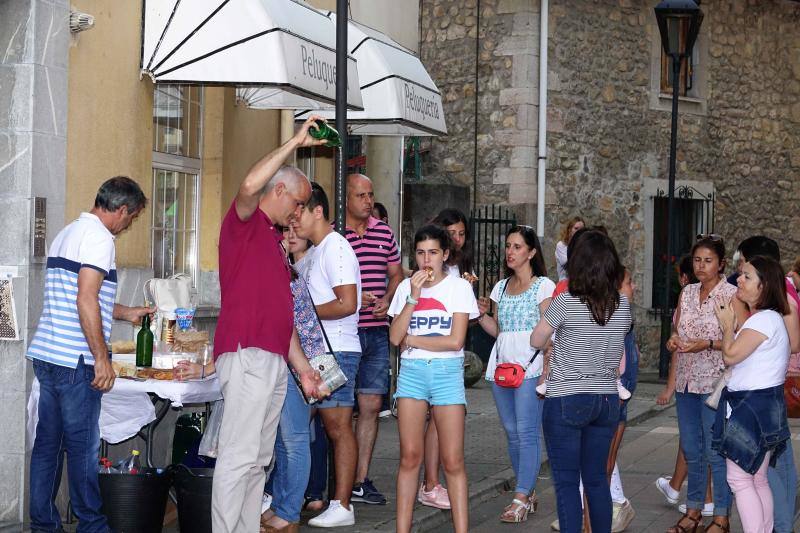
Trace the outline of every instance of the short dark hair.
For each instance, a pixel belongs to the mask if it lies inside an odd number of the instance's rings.
[[[329,220],[329,203],[327,195],[322,187],[317,182],[311,182],[311,194],[308,201],[306,202],[305,206],[309,211],[313,211],[317,206],[321,206],[323,217],[327,220]]]
[[[388,211],[384,205],[383,203],[377,202],[373,203],[373,208],[378,211],[379,217],[381,219],[388,219]]]
[[[517,233],[522,237],[528,247],[536,252],[529,262],[534,276],[546,276],[547,272],[540,243],[535,231],[531,226],[521,225],[514,225],[506,232],[505,240],[507,241],[510,235]],[[505,264],[505,277],[511,277],[514,271]]]
[[[749,237],[743,240],[739,245],[737,249],[744,257],[748,262],[751,257],[759,256],[768,257],[780,262],[780,253],[779,246],[776,241],[766,236],[759,235]]]
[[[421,242],[427,240],[434,240],[438,241],[442,250],[448,250],[452,254],[452,243],[448,232],[441,226],[434,224],[427,224],[421,228],[415,233],[414,240],[414,249],[416,249],[416,245]]]
[[[578,238],[577,232],[569,244],[569,258],[567,266],[569,293],[577,297],[589,308],[596,323],[602,326],[608,322],[620,304],[619,288],[624,279],[625,270],[621,263],[613,242],[607,235],[597,230],[587,230]]]
[[[746,261],[755,269],[761,284],[761,294],[755,306],[759,310],[768,309],[776,311],[782,315],[788,315],[790,311],[786,291],[786,286],[785,275],[780,263],[771,257],[765,256],[755,256]]]
[[[710,251],[716,255],[720,264],[719,273],[725,272],[724,271],[726,263],[725,254],[725,247],[723,239],[711,237],[704,237],[696,241],[691,250],[690,257],[694,257],[696,251],[700,248],[704,248]]]
[[[94,206],[108,212],[113,212],[118,210],[121,206],[126,206],[129,213],[137,212],[145,207],[147,200],[141,188],[135,181],[128,177],[124,176],[115,176],[104,182],[99,189],[96,196]]]
[[[693,264],[693,257],[689,254],[684,254],[681,258],[678,264],[678,269],[679,275],[687,275],[690,284],[697,283],[698,281],[694,273]]]

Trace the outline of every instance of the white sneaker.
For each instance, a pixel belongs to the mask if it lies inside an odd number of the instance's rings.
[[[677,503],[679,499],[680,492],[673,489],[670,485],[671,476],[662,476],[657,479],[655,483],[658,490],[663,494],[666,499],[668,503],[673,505]]]
[[[270,509],[272,501],[272,496],[269,494],[265,492],[262,497],[261,514],[265,513],[266,511]]]
[[[714,516],[714,503],[706,503],[701,511],[701,515],[704,517],[709,517]],[[680,504],[678,507],[679,512],[685,514],[687,511],[687,504]]]
[[[347,508],[343,507],[339,500],[331,500],[327,509],[319,515],[309,520],[308,525],[312,527],[329,528],[334,527],[355,525],[355,517],[352,504]]]

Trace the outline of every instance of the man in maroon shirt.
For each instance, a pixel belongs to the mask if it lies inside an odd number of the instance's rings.
[[[219,263],[221,298],[221,309],[215,335],[214,356],[225,405],[219,440],[219,449],[213,483],[212,500],[212,526],[215,533],[258,532],[265,475],[264,468],[271,462],[278,424],[287,386],[286,360],[294,327],[289,265],[280,243],[283,235],[275,229],[275,224],[287,226],[297,217],[311,193],[310,181],[299,169],[282,164],[297,148],[319,145],[325,142],[314,139],[307,133],[316,117],[311,116],[292,139],[260,160],[250,169],[222,223],[219,242]]]

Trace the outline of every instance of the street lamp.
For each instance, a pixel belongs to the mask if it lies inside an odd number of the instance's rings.
[[[667,252],[665,274],[664,314],[662,318],[662,329],[664,321],[670,319],[670,287],[672,274],[671,261],[673,250],[674,197],[676,165],[676,151],[680,73],[682,61],[691,55],[704,16],[698,5],[700,1],[686,0],[663,0],[654,9],[664,52],[671,59],[672,67],[672,105],[668,189],[667,232]],[[659,365],[660,375],[664,377],[665,357],[662,349],[662,357]]]

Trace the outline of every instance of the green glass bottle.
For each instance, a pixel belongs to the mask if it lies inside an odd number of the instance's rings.
[[[312,128],[314,127],[309,128],[309,134],[316,139],[324,139],[327,141],[325,146],[332,147],[341,147],[341,139],[337,130],[324,121],[319,119],[315,120],[318,129]]]
[[[151,367],[153,354],[154,336],[150,328],[150,317],[148,313],[142,319],[142,326],[137,336],[136,355],[136,367]]]

